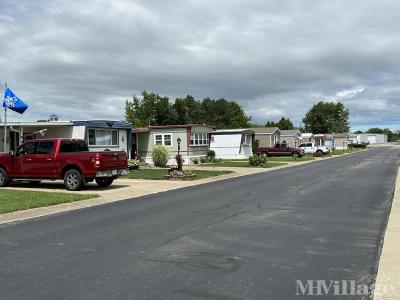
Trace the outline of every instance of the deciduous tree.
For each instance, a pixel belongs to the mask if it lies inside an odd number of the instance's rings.
[[[323,102],[321,101],[313,106],[306,114],[303,122],[305,126],[305,130],[314,134],[319,133],[341,133],[349,131],[349,113],[348,111],[341,102]]]

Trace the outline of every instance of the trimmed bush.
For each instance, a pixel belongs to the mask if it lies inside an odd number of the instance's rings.
[[[349,147],[352,148],[359,148],[364,149],[368,146],[367,145],[366,143],[362,143],[360,144],[349,144]]]
[[[193,163],[197,165],[198,163],[199,165],[199,160],[196,158],[194,158],[193,161]]]
[[[207,158],[205,157],[201,157],[200,160],[201,163],[206,163],[207,162]]]
[[[159,145],[154,148],[152,152],[152,158],[155,166],[160,167],[166,167],[166,166],[168,162],[169,154],[170,153],[168,149],[164,146]]]
[[[262,167],[266,165],[267,161],[266,157],[258,156],[253,156],[249,157],[249,165],[258,167],[258,166]]]
[[[214,161],[216,154],[214,150],[208,150],[207,153],[207,157],[210,162]]]
[[[138,170],[140,167],[140,161],[136,159],[132,159],[128,160],[128,166],[130,170]]]

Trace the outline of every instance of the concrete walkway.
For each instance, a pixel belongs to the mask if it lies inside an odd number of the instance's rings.
[[[226,179],[271,171],[279,169],[302,165],[343,156],[331,156],[308,161],[289,162],[285,165],[282,165],[270,168],[223,167],[208,167],[192,166],[187,168],[194,170],[196,169],[205,170],[220,170],[233,171],[234,173],[191,181],[146,180],[134,179],[116,179],[111,187],[101,188],[94,183],[88,184],[84,190],[75,192],[81,194],[96,194],[101,196],[97,198],[55,205],[46,207],[42,207],[19,211],[0,215],[0,224],[24,220],[59,213],[70,211],[113,202],[128,199],[135,198],[146,195],[158,193],[185,187],[193,186]],[[53,192],[72,193],[65,190],[62,181],[43,181],[39,187],[23,186],[14,186],[9,189],[16,190],[27,190],[49,192]],[[344,155],[350,155],[355,153],[349,153]]]
[[[374,300],[396,300],[400,298],[400,280],[399,282],[400,274],[400,175],[400,168],[399,168],[396,181],[396,186],[389,219],[386,231],[384,238],[384,242],[379,264],[378,272],[376,280],[374,296]]]

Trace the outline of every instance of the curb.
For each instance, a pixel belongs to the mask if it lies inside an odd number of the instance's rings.
[[[400,276],[400,255],[399,257],[400,249],[400,167],[399,167],[396,178],[393,199],[391,206],[389,209],[389,216],[385,232],[382,240],[381,253],[378,263],[377,269],[377,274],[374,288],[373,297],[374,300],[394,300],[399,299],[400,289],[400,283],[398,279]]]

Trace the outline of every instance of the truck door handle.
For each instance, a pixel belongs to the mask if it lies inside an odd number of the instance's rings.
[[[31,161],[32,159],[31,158],[27,158],[26,161]]]
[[[47,158],[47,161],[52,161],[52,159],[51,158]]]

